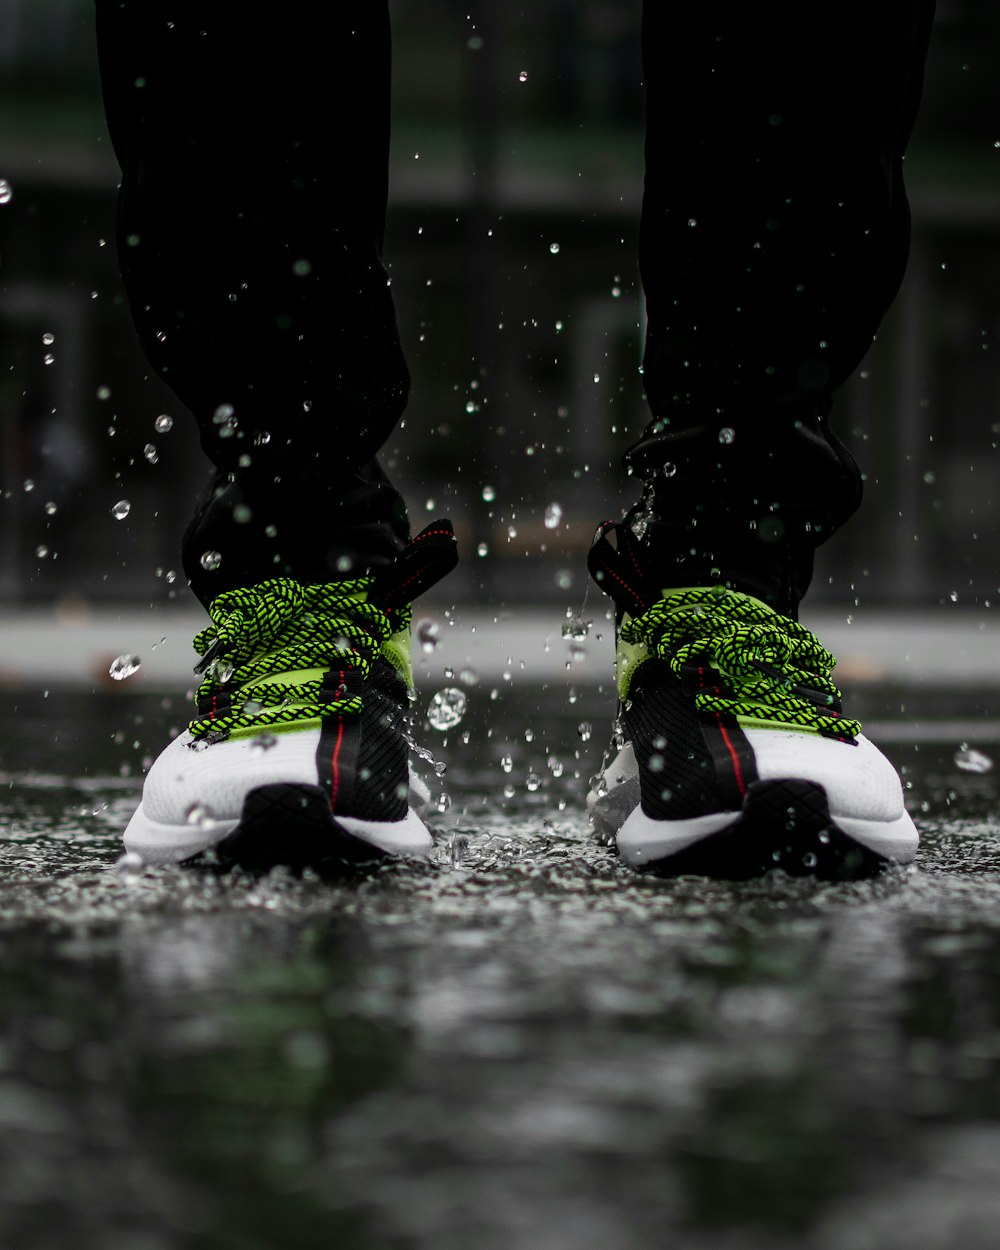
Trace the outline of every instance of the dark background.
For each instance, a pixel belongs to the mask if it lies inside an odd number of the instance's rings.
[[[521,9],[495,0],[461,6],[448,0],[395,0],[395,119],[387,255],[413,381],[411,408],[386,457],[411,505],[415,525],[443,512],[455,517],[466,559],[448,594],[487,601],[554,600],[583,589],[583,556],[597,520],[620,513],[635,490],[618,468],[622,452],[644,423],[639,364],[642,313],[635,261],[642,169],[642,105],[637,0],[549,0]],[[117,170],[106,134],[96,73],[90,0],[0,0],[0,171],[13,193],[0,210],[0,593],[6,603],[66,597],[143,602],[188,594],[171,575],[190,501],[207,474],[189,418],[147,370],[123,304],[112,243]],[[834,420],[868,475],[865,510],[822,553],[814,595],[816,601],[991,603],[1000,593],[1000,510],[995,505],[1000,439],[1000,8],[994,0],[939,0],[924,106],[906,166],[916,229],[907,282],[861,372],[839,395]],[[555,529],[542,520],[553,502],[563,511]],[[124,522],[110,515],[120,498],[132,504]],[[175,419],[167,434],[153,428],[161,412]]]

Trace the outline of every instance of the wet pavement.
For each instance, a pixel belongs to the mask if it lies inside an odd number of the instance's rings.
[[[500,689],[495,700],[486,685],[471,690],[467,720],[449,737],[422,735],[447,762],[435,857],[340,881],[116,869],[120,831],[136,800],[144,761],[186,717],[181,698],[149,693],[11,690],[0,764],[0,1248],[124,1250],[339,1246],[409,1250],[639,1250],[670,1245],[699,1250],[928,1250],[996,1247],[1000,1219],[1000,768],[974,772],[1000,753],[990,736],[991,692],[942,695],[867,685],[854,703],[905,774],[909,805],[925,836],[916,866],[866,882],[822,885],[775,875],[747,885],[639,877],[591,840],[580,795],[603,747],[608,705],[596,689]]]

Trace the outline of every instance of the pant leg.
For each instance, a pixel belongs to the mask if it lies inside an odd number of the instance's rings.
[[[902,155],[916,114],[934,0],[847,0],[833,7],[778,0],[766,6],[678,5],[651,1],[644,7],[643,38],[648,107],[647,166],[639,261],[649,313],[643,375],[653,419],[629,458],[634,469],[655,482],[665,463],[655,490],[658,512],[675,522],[697,510],[702,542],[713,562],[750,565],[757,580],[793,579],[797,599],[808,582],[813,551],[860,503],[860,474],[828,426],[833,392],[859,364],[902,280],[909,243],[909,218],[902,178]],[[726,542],[740,549],[727,557]]]
[[[331,6],[314,0],[257,9],[234,0],[97,0],[99,53],[108,124],[123,174],[119,203],[119,253],[123,277],[140,341],[152,365],[197,419],[203,449],[216,468],[214,480],[184,538],[184,568],[200,598],[286,572],[307,581],[325,580],[392,555],[406,537],[405,508],[372,459],[402,414],[409,385],[381,254],[387,188],[390,40],[386,2]],[[222,556],[215,571],[202,567],[206,551]]]

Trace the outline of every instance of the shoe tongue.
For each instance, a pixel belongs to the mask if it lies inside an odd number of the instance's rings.
[[[606,522],[600,526],[588,556],[588,568],[596,584],[612,598],[618,609],[634,617],[643,614],[659,597],[658,589],[646,564],[646,553],[628,526],[620,523]]]
[[[451,521],[442,518],[425,527],[400,553],[392,563],[377,570],[368,592],[369,601],[389,610],[406,606],[449,573],[458,562],[457,545]]]

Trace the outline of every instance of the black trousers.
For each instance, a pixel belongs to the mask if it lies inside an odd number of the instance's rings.
[[[403,503],[374,462],[407,403],[408,377],[381,255],[387,192],[390,36],[386,3],[326,5],[313,0],[253,12],[232,0],[97,0],[99,52],[109,128],[123,171],[118,220],[121,269],[138,334],[152,365],[194,415],[217,476],[184,537],[184,568],[200,598],[287,571],[305,580],[326,580],[392,556],[408,533]],[[643,373],[652,419],[628,460],[649,485],[645,506],[665,522],[658,541],[690,551],[691,517],[698,517],[698,559],[720,562],[749,588],[794,602],[808,582],[812,549],[849,516],[860,500],[860,475],[828,426],[832,393],[858,365],[901,282],[908,248],[908,214],[900,167],[918,101],[934,0],[844,0],[832,7],[777,0],[766,6],[648,2],[643,15],[643,57],[648,106],[645,185],[639,261],[649,316]],[[215,569],[202,567],[206,551],[222,555]]]

